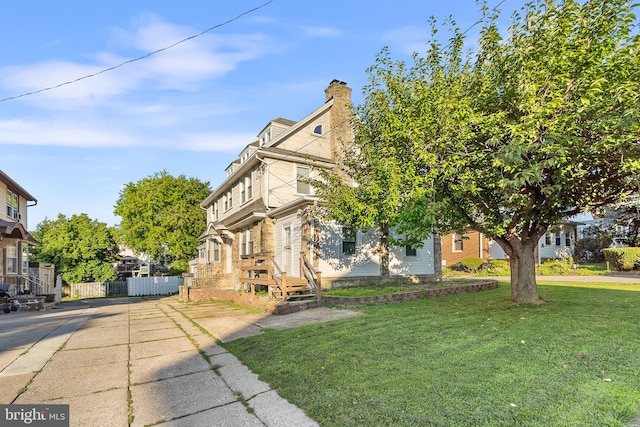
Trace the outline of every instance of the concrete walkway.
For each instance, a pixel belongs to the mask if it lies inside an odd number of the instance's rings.
[[[315,309],[286,316],[273,316],[252,313],[221,303],[180,304],[175,297],[153,299],[129,298],[94,300],[61,304],[49,312],[21,312],[4,315],[0,320],[4,326],[0,333],[0,404],[70,404],[70,426],[143,426],[147,425],[188,426],[317,426],[316,422],[308,417],[302,410],[285,400],[217,343],[259,333],[265,328],[284,328],[315,321],[324,321],[358,314],[347,310]]]

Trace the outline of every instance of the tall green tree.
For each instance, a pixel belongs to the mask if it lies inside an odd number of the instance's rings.
[[[402,194],[401,210],[393,225],[414,238],[429,235],[431,218],[436,218],[441,230],[470,228],[482,232],[497,242],[510,258],[512,301],[519,303],[540,303],[535,277],[535,248],[540,237],[563,218],[618,200],[636,187],[634,178],[640,171],[640,72],[639,39],[632,3],[622,0],[540,0],[529,3],[513,16],[508,36],[502,39],[498,26],[498,12],[486,12],[476,50],[471,53],[464,53],[464,35],[455,27],[446,45],[439,44],[435,23],[426,57],[415,55],[413,67],[393,60],[385,49],[369,71],[370,83],[365,89],[365,99],[382,99],[385,104],[382,136],[390,148],[370,154],[408,164],[400,175],[418,176],[414,186]]]
[[[76,283],[113,280],[116,276],[116,272],[113,266],[118,253],[118,245],[116,237],[116,230],[103,223],[90,219],[87,214],[74,215],[68,218],[61,213],[55,221],[46,219],[38,225],[33,235],[41,244],[32,249],[32,254],[38,262],[54,263],[57,272],[63,273],[63,279],[68,283]]]
[[[153,259],[180,271],[188,271],[188,261],[196,256],[199,243],[198,237],[206,227],[206,212],[198,206],[210,193],[209,182],[204,183],[195,178],[188,178],[183,175],[175,177],[162,170],[135,183],[129,182],[121,191],[113,212],[122,218],[119,227],[124,244],[135,251],[147,254]]]

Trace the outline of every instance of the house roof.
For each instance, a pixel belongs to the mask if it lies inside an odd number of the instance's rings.
[[[272,120],[266,125],[263,128],[258,134],[259,135],[261,134],[269,127],[274,123],[282,124],[283,125],[288,126],[292,126],[297,122],[295,121],[283,118],[277,118]]]
[[[32,201],[37,202],[37,199],[33,196],[26,190],[0,169],[0,181],[4,182],[10,190],[16,193],[21,196],[28,201]]]
[[[5,220],[0,220],[0,237],[5,237],[22,240],[27,242],[33,245],[37,245],[39,243],[26,230],[22,224],[18,222],[14,222]]]

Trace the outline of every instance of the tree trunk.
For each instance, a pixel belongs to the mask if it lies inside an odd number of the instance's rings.
[[[540,304],[544,302],[538,295],[535,273],[535,250],[537,246],[537,242],[530,242],[523,244],[511,244],[510,264],[511,274],[510,280],[511,288],[511,298],[512,302],[520,304]]]
[[[390,254],[389,231],[389,227],[385,225],[380,226],[379,237],[380,237],[379,244],[379,253],[381,265],[380,266],[380,274],[383,279],[388,279],[390,276],[389,266],[390,262]]]

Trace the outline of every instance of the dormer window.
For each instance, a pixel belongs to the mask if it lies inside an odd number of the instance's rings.
[[[7,190],[7,217],[15,219],[20,219],[19,208],[19,202],[18,195],[11,192],[11,191]]]
[[[317,124],[313,130],[313,134],[316,135],[322,135],[323,133],[323,126],[322,124]]]

